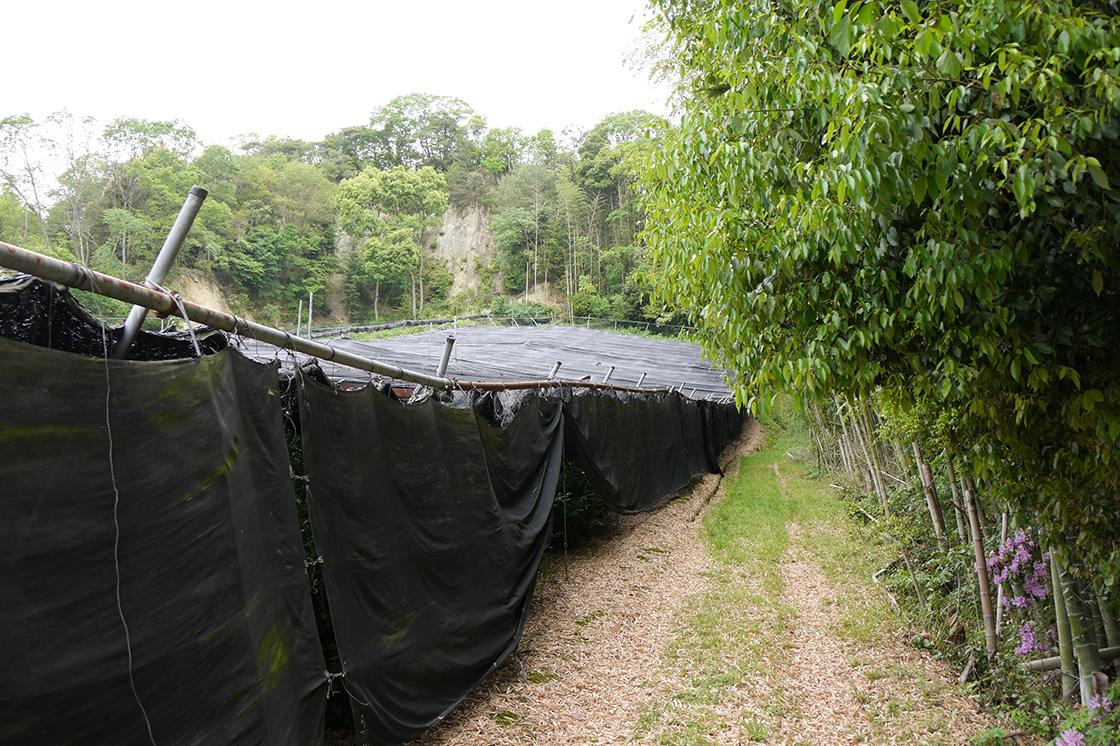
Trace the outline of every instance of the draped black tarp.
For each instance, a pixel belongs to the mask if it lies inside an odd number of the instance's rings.
[[[301,420],[312,523],[323,566],[338,648],[362,739],[373,744],[400,744],[438,721],[515,648],[523,629],[539,562],[549,540],[549,524],[561,463],[561,403],[526,394],[514,413],[492,394],[463,409],[429,399],[412,405],[394,401],[372,388],[346,393],[303,375],[301,385]],[[500,418],[509,424],[493,424],[487,416]]]
[[[27,275],[17,275],[13,277],[0,277],[0,337],[35,345],[100,358],[106,349],[111,352],[124,327],[110,327],[81,306],[68,289]],[[141,331],[130,349],[129,360],[171,360],[197,356],[188,332],[159,334]],[[216,330],[194,326],[195,336],[203,355],[212,354],[228,347],[225,335]]]
[[[321,740],[325,687],[324,664],[313,620],[279,405],[276,368],[252,363],[231,350],[198,359],[164,362],[105,361],[0,339],[0,377],[4,392],[0,424],[0,744],[315,744]]]
[[[684,486],[706,467],[704,430],[701,413],[696,404],[676,394],[636,394],[590,390],[579,390],[564,398],[566,442],[581,461],[596,492],[612,510],[622,513],[635,513],[647,510]]]

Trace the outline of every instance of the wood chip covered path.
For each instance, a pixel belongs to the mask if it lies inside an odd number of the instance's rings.
[[[765,617],[750,624],[724,620],[722,633],[745,649],[778,651],[782,666],[726,660],[706,669],[679,653],[693,615],[704,612],[706,593],[729,576],[703,545],[697,515],[723,497],[718,477],[708,475],[683,496],[650,513],[622,519],[620,528],[607,540],[570,553],[568,581],[561,552],[547,555],[520,650],[438,725],[416,742],[423,745],[646,743],[683,744],[744,744],[960,743],[992,723],[953,684],[951,671],[894,638],[871,648],[834,635],[837,595],[803,546],[810,538],[798,525],[790,525],[790,549],[779,571],[790,624],[771,624]],[[738,470],[739,456],[753,452],[762,441],[758,423],[750,420],[736,448],[729,475]],[[740,622],[751,617],[750,603],[742,603]],[[752,579],[735,575],[735,583],[751,585]],[[742,639],[745,630],[754,630],[752,639]],[[709,641],[716,649],[726,640]]]

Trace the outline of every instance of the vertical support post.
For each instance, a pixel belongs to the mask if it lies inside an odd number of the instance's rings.
[[[307,338],[311,339],[312,326],[313,304],[313,291],[310,291],[309,294],[308,311],[308,315]]]
[[[302,327],[302,318],[303,302],[300,298],[297,319],[297,324],[295,328],[295,332],[298,337]]]
[[[194,185],[191,189],[152,267],[145,280],[144,284],[154,289],[164,281],[208,193],[204,188]],[[134,305],[126,319],[122,333],[112,352],[112,357],[116,359],[125,359],[140,330],[149,310],[139,305]]]
[[[450,360],[452,351],[456,338],[454,335],[448,335],[445,342],[445,346],[440,363],[437,369],[437,377],[443,378]]]

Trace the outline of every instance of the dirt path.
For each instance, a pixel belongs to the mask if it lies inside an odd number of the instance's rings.
[[[681,633],[682,620],[711,587],[720,571],[700,540],[699,521],[693,520],[718,485],[718,477],[708,475],[684,498],[675,499],[652,513],[623,519],[622,529],[608,540],[570,554],[566,581],[563,555],[548,555],[519,652],[417,744],[571,744],[641,742],[684,744],[763,742],[817,744],[886,743],[959,743],[985,724],[976,707],[948,684],[953,675],[906,645],[890,643],[872,649],[835,637],[834,591],[807,551],[801,527],[791,523],[789,556],[779,567],[785,587],[783,602],[796,611],[792,622],[757,643],[782,648],[789,664],[780,670],[767,668],[721,690],[720,701],[699,705],[708,720],[699,732],[689,732],[688,680],[698,675],[686,665],[666,665],[666,652]],[[759,425],[752,421],[735,449],[734,465],[760,445]],[[774,702],[793,703],[775,710]]]

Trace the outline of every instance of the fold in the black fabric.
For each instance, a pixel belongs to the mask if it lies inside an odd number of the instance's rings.
[[[357,392],[342,392],[304,375],[301,379],[301,420],[312,524],[321,556],[337,643],[362,740],[374,744],[400,744],[436,723],[515,648],[523,630],[539,563],[549,539],[549,524],[562,458],[561,404],[528,394],[504,427],[490,422],[496,403],[483,399],[464,409],[427,399],[414,405],[394,401],[371,387]]]

